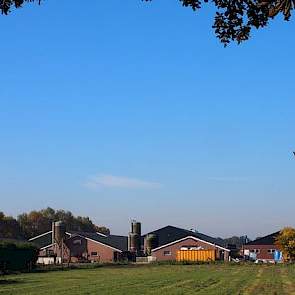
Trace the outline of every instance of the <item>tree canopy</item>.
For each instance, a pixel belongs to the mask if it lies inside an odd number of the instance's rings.
[[[289,227],[285,227],[287,228],[282,229],[276,239],[276,243],[279,248],[283,253],[284,260],[288,261],[293,262],[295,261],[295,228]]]
[[[23,234],[19,224],[13,217],[9,216],[4,216],[6,215],[2,212],[0,212],[0,238],[16,239],[20,239],[23,238]]]
[[[292,11],[295,7],[295,0],[210,0],[179,0],[183,6],[188,7],[196,11],[200,9],[202,5],[209,2],[216,7],[216,12],[213,26],[216,35],[225,46],[232,41],[239,43],[248,39],[253,28],[259,29],[268,25],[270,20],[279,14],[283,15],[285,20],[289,20],[291,16]],[[0,0],[0,9],[2,13],[6,15],[10,13],[12,8],[21,8],[25,3],[34,2],[40,3],[46,0]],[[157,0],[140,0],[146,2],[156,1]]]
[[[5,216],[4,213],[0,212],[0,238],[9,238],[16,239],[25,238],[27,239],[38,235],[51,230],[53,221],[62,221],[66,224],[66,229],[70,231],[98,232],[105,234],[109,234],[109,229],[103,226],[97,226],[91,221],[89,217],[74,216],[70,211],[59,210],[55,210],[49,207],[38,211],[32,211],[28,213],[24,213],[18,216],[17,220],[12,217]]]

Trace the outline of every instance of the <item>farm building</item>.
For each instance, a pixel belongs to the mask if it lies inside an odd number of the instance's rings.
[[[274,261],[275,259],[275,254],[279,252],[278,248],[275,244],[276,237],[278,236],[279,232],[276,232],[271,234],[257,239],[253,241],[249,242],[244,245],[244,255],[249,257],[255,260],[255,259],[269,261]]]
[[[167,226],[149,233],[143,236],[141,234],[141,223],[132,220],[131,231],[128,236],[106,235],[99,233],[76,232],[66,231],[63,224],[58,222],[53,224],[52,230],[31,239],[29,240],[40,248],[38,262],[46,264],[60,263],[63,256],[63,262],[81,262],[85,261],[92,262],[113,262],[128,258],[133,260],[137,257],[149,257],[148,261],[179,260],[200,260],[204,261],[215,260],[229,260],[230,250],[221,245],[217,239],[198,232],[183,229],[172,226]]]
[[[127,237],[122,236],[110,235],[107,236],[99,233],[75,232],[66,232],[63,241],[59,244],[54,237],[54,231],[49,231],[29,240],[40,248],[38,262],[41,263],[48,264],[59,263],[62,256],[64,262],[82,262],[86,261],[95,262],[113,262],[119,260],[126,255],[127,247]]]
[[[150,254],[156,261],[171,260],[181,260],[181,257],[186,257],[190,260],[193,259],[198,260],[197,251],[202,251],[209,259],[203,258],[200,260],[222,260],[226,261],[229,260],[229,256],[230,250],[224,247],[214,238],[198,232],[183,229],[172,226],[167,226],[149,233],[144,236],[144,244],[145,252],[150,252]],[[195,258],[191,258],[191,256],[186,255],[187,251],[192,251]]]

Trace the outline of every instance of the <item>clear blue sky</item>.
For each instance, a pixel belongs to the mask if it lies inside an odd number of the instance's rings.
[[[8,17],[0,16],[1,37],[0,86],[0,185],[1,211],[15,216],[21,212],[48,207],[69,209],[76,214],[88,215],[96,222],[110,227],[113,233],[127,234],[130,217],[143,221],[144,232],[169,224],[198,230],[216,236],[247,234],[253,237],[272,232],[286,225],[294,225],[295,189],[295,160],[290,152],[295,148],[295,97],[294,22],[275,21],[266,29],[254,33],[250,41],[239,46],[232,45],[224,49],[216,38],[211,28],[213,17],[211,9],[201,10],[198,15],[180,5],[177,0],[154,0],[152,4],[131,0],[92,1],[88,6],[82,1],[47,0],[42,6],[32,5],[14,12]]]

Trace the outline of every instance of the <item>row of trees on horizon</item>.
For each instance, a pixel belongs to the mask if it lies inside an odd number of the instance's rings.
[[[0,210],[0,238],[15,239],[28,239],[41,234],[45,232],[50,231],[52,227],[52,222],[57,221],[62,221],[65,223],[67,231],[100,232],[104,234],[110,234],[108,227],[95,225],[89,217],[75,216],[70,211],[60,210],[55,210],[49,207],[38,211],[35,210],[28,213],[24,213],[19,215],[15,218],[11,216],[7,216],[2,212]]]

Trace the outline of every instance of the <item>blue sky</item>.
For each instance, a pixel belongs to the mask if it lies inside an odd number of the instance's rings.
[[[0,188],[1,210],[15,216],[21,212],[48,207],[69,209],[76,214],[88,215],[96,222],[110,227],[113,233],[127,234],[130,219],[135,218],[143,222],[143,230],[148,231],[168,224],[189,228],[217,236],[247,234],[253,237],[274,231],[285,225],[294,225],[295,161],[291,153],[295,146],[294,128],[295,124],[294,22],[275,21],[266,29],[254,32],[251,40],[239,46],[233,44],[224,50],[212,31],[213,9],[205,8],[197,15],[189,9],[182,8],[178,1],[164,0],[149,4],[132,0],[93,1],[90,6],[81,6],[81,1],[69,1],[47,0],[42,6],[30,5],[5,17],[0,17],[1,34],[0,107]]]

